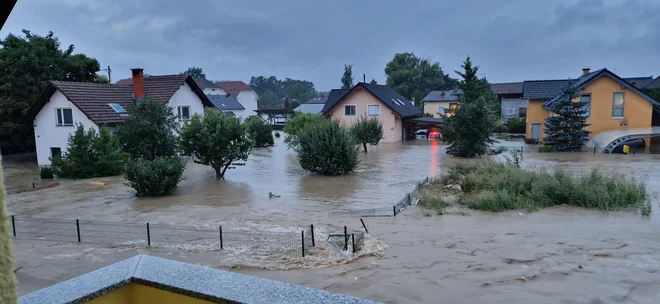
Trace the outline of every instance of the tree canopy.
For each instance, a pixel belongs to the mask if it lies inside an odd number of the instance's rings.
[[[386,84],[401,95],[414,101],[417,106],[421,105],[421,100],[429,93],[433,90],[445,89],[445,76],[438,62],[433,62],[429,59],[424,57],[418,57],[413,53],[408,52],[406,53],[397,53],[391,61],[387,63],[385,70],[387,77]]]
[[[341,79],[342,85],[341,89],[349,89],[353,87],[353,82],[354,78],[352,76],[352,69],[353,65],[351,64],[345,64],[344,67],[345,70],[343,75]]]
[[[160,103],[147,98],[138,106],[127,109],[129,114],[125,123],[119,127],[115,133],[118,138],[123,150],[131,155],[133,159],[141,158],[152,160],[158,157],[165,156],[173,156],[177,155],[178,147],[178,140],[175,133],[178,127],[177,121],[172,109],[167,104]]]
[[[363,144],[364,153],[367,153],[367,144],[377,145],[383,137],[384,130],[381,121],[374,117],[368,118],[363,115],[356,122],[351,125],[350,130],[353,136],[357,142]]]
[[[306,102],[311,98],[318,94],[314,87],[313,83],[308,81],[286,78],[282,80],[278,79],[274,76],[267,77],[263,76],[257,76],[251,78],[249,85],[252,87],[259,97],[260,108],[265,109],[283,109],[285,100],[288,99],[291,107],[296,108],[292,105],[298,105]]]
[[[190,67],[180,74],[188,74],[193,78],[206,78],[206,74],[203,71],[201,67],[197,67],[194,66]]]
[[[98,61],[83,54],[74,54],[74,44],[62,49],[59,39],[51,32],[44,36],[33,33],[27,30],[23,30],[23,36],[9,34],[4,40],[0,40],[0,146],[4,152],[19,152],[34,149],[34,137],[32,124],[19,124],[25,113],[37,100],[48,82],[54,80],[90,82],[104,81],[95,74],[101,69]]]

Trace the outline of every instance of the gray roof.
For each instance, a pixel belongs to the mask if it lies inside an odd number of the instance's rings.
[[[462,94],[462,90],[435,90],[437,91],[432,91],[421,101],[423,102],[446,101],[457,101],[458,99],[457,93],[458,94]]]
[[[523,99],[537,99],[548,100],[553,98],[560,94],[565,87],[571,83],[577,81],[570,79],[563,79],[559,80],[545,80],[523,81]]]
[[[654,80],[652,76],[649,76],[645,77],[634,77],[622,78],[625,80],[638,88],[644,88],[650,83],[654,81]]]
[[[645,88],[649,89],[660,88],[660,77],[659,75],[656,79],[646,85]]]
[[[229,95],[209,94],[207,96],[211,102],[215,105],[215,107],[222,111],[229,110],[244,110],[245,108],[237,101],[235,97]]]
[[[402,118],[417,117],[422,116],[423,112],[415,106],[408,100],[389,87],[382,85],[360,82],[351,89],[335,89],[331,91],[321,113],[325,114],[333,107],[346,96],[349,92],[354,90],[358,87],[363,87],[382,102],[395,113]]]
[[[295,108],[294,111],[297,112],[307,113],[314,114],[320,114],[324,107],[324,104],[316,103],[305,103],[307,104],[302,104]]]
[[[357,303],[376,303],[371,301],[321,290],[251,276],[217,269],[144,255],[136,256],[38,291],[20,297],[19,304],[48,304],[83,303],[99,297],[130,284],[137,284],[216,303]]]
[[[507,83],[492,83],[490,84],[491,90],[494,94],[498,95],[511,94],[522,94],[523,90],[523,82],[511,82]]]
[[[320,95],[322,96],[315,96],[310,99],[305,103],[307,104],[325,104],[326,100],[327,100],[328,96]]]
[[[198,77],[198,78],[193,79],[202,90],[208,88],[215,88],[220,89],[220,87],[214,83],[202,77]]]

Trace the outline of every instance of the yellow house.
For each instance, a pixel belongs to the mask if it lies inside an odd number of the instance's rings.
[[[383,125],[383,137],[381,141],[385,143],[392,142],[398,142],[413,134],[414,125],[422,122],[416,120],[422,119],[422,111],[416,107],[408,100],[387,86],[379,85],[373,82],[371,83],[359,83],[350,89],[333,89],[329,94],[323,109],[321,113],[327,118],[340,121],[341,123],[349,125],[355,122],[362,116],[379,119]],[[439,123],[443,122],[439,119],[435,119]]]
[[[588,69],[583,69],[583,74],[576,79],[525,81],[523,85],[523,98],[528,100],[526,120],[527,120],[526,139],[532,142],[542,142],[545,136],[544,120],[553,114],[547,110],[547,106],[557,98],[567,86],[577,86],[581,99],[589,104],[587,123],[591,125],[586,129],[591,131],[590,137],[595,136],[604,131],[651,127],[654,123],[654,111],[658,116],[659,103],[644,93],[631,82],[642,78],[621,78],[607,69],[603,69],[592,72]],[[650,144],[647,138],[646,145]]]
[[[423,105],[424,113],[428,113],[433,115],[433,117],[442,117],[446,115],[451,115],[451,111],[455,110],[457,107],[459,102],[458,99],[458,95],[463,93],[461,90],[438,90],[436,91],[431,91],[422,101]]]

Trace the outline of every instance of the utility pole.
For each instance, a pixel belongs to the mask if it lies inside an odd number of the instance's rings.
[[[111,77],[111,69],[109,65],[108,65],[106,69],[99,70],[102,71],[106,71],[108,75],[108,78],[109,84],[112,84]]]

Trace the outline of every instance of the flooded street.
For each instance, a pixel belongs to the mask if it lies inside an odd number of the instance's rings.
[[[128,246],[111,246],[19,240],[13,242],[21,295],[141,253],[245,273],[388,303],[658,303],[660,278],[660,211],[656,199],[650,218],[630,212],[602,212],[563,207],[552,208],[531,213],[517,211],[498,213],[470,211],[470,215],[427,216],[416,205],[393,217],[364,218],[370,233],[359,257],[327,248],[300,261],[280,260],[260,260],[216,250],[182,250]],[[390,208],[416,183],[428,176],[436,176],[457,162],[476,161],[457,159],[444,153],[444,145],[421,140],[383,145],[371,149],[353,174],[337,177],[310,176],[300,168],[293,152],[277,138],[275,147],[254,150],[246,165],[227,172],[225,180],[216,180],[212,169],[189,162],[184,180],[172,196],[136,199],[120,177],[94,179],[108,184],[104,186],[90,184],[88,180],[64,181],[56,188],[8,196],[9,214],[56,219],[79,219],[135,223],[160,223],[197,226],[247,228],[298,232],[312,223],[319,228],[319,242],[325,243],[324,235],[339,232],[342,226],[360,230],[359,217],[341,217],[328,215],[334,211],[368,208]],[[647,180],[647,189],[657,196],[660,190],[660,154],[608,155],[585,153],[535,153],[536,147],[531,146],[524,156],[523,166],[530,168],[564,168],[576,174],[598,167]],[[20,184],[33,179],[36,173],[19,171],[31,166],[11,163],[5,165],[7,184]],[[508,146],[521,146],[519,142],[503,142]],[[269,192],[281,196],[269,199]]]

